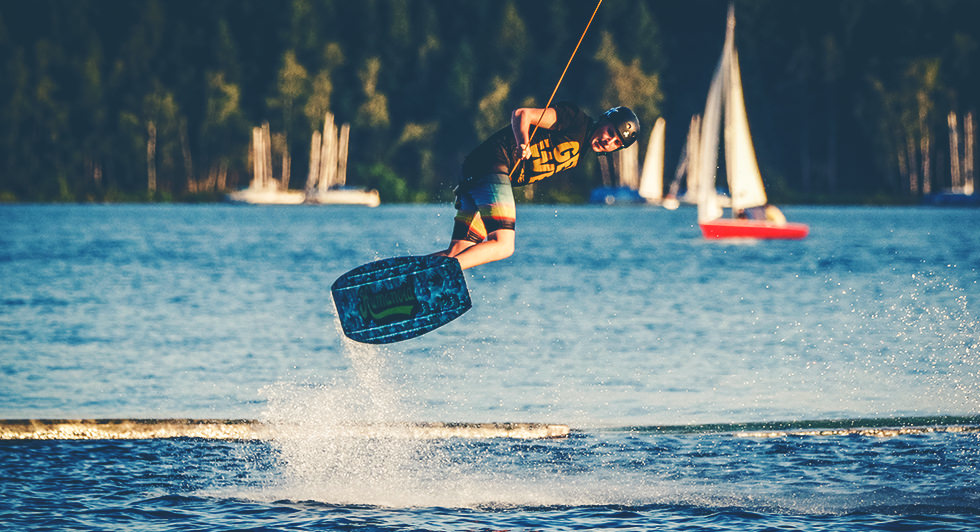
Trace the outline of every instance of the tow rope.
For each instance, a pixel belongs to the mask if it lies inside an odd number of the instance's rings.
[[[594,11],[580,37],[556,85],[533,128],[528,139],[528,146],[530,146],[539,127],[540,122],[553,100],[583,40],[588,31],[591,24],[603,0],[599,0],[595,7]],[[515,163],[508,176],[508,180],[510,180],[517,168],[524,159],[522,158]]]

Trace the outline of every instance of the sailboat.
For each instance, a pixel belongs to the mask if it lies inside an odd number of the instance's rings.
[[[323,132],[314,131],[311,141],[310,171],[307,179],[305,203],[319,205],[361,205],[376,208],[380,203],[380,196],[376,190],[353,187],[346,185],[348,152],[350,129],[349,124],[342,124],[339,128],[335,123],[335,116],[329,112],[325,112]]]
[[[676,210],[682,204],[697,205],[699,196],[698,191],[699,187],[696,174],[698,149],[700,141],[701,115],[696,113],[692,117],[687,136],[686,143],[683,148],[674,176],[662,203],[664,207],[670,210]],[[726,195],[717,194],[718,205],[729,208],[731,204]]]
[[[272,177],[271,135],[267,121],[260,127],[253,128],[253,140],[250,149],[250,157],[253,162],[253,179],[248,188],[227,194],[227,199],[233,203],[289,205],[360,205],[375,207],[380,204],[380,196],[376,190],[351,187],[346,185],[346,176],[349,133],[349,124],[343,124],[338,131],[333,113],[325,112],[323,134],[318,131],[313,132],[310,156],[310,168],[305,191],[288,189],[288,156],[285,161],[282,180]]]
[[[803,239],[810,230],[805,224],[759,219],[747,219],[741,216],[745,213],[762,211],[769,207],[750,134],[744,100],[737,54],[734,44],[734,6],[729,7],[726,37],[721,57],[710,86],[701,124],[697,155],[689,160],[697,166],[693,170],[698,186],[698,222],[705,238]],[[724,112],[724,141],[726,169],[731,205],[732,218],[723,218],[723,209],[716,191],[716,171],[722,120]]]
[[[657,204],[661,203],[663,199],[663,182],[665,139],[665,120],[662,116],[655,121],[649,141],[642,168],[638,190],[638,194],[648,203]]]

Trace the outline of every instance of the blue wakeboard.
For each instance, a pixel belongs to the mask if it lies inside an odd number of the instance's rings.
[[[416,337],[448,323],[461,315],[471,308],[471,302],[460,265],[456,259],[440,256],[408,256],[379,260],[356,268],[339,277],[330,287],[344,334],[355,341],[374,344],[392,343]]]

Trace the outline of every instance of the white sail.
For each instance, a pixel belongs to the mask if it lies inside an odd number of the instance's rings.
[[[683,171],[688,196],[696,201],[698,187],[696,170],[696,160],[698,152],[698,144],[700,140],[700,132],[701,114],[695,114],[692,117],[682,160],[677,169],[675,175],[675,181],[679,190],[680,186],[679,177]],[[674,194],[677,195],[677,190],[673,190]],[[675,184],[672,183],[672,190]]]
[[[693,174],[698,185],[698,222],[707,222],[721,217],[723,213],[718,201],[715,183],[721,122],[722,104],[723,73],[727,67],[726,56],[723,54],[712,80],[705,107],[705,112],[701,122],[700,139],[696,158],[691,159],[697,162]]]
[[[765,205],[767,200],[749,129],[743,94],[738,57],[734,45],[734,6],[729,9],[725,44],[723,52],[727,65],[724,73],[725,103],[725,143],[726,167],[733,211]]]
[[[691,119],[685,146],[682,153],[681,159],[675,171],[675,176],[671,186],[670,193],[677,197],[681,184],[681,176],[683,176],[686,189],[685,196],[692,202],[696,202],[698,196],[697,167],[698,148],[700,139],[701,115],[696,113]]]
[[[745,106],[737,54],[734,44],[734,8],[730,5],[724,47],[710,87],[701,126],[700,151],[698,159],[698,220],[703,223],[722,217],[722,210],[716,193],[717,161],[722,115],[724,110],[724,133],[726,168],[733,215],[740,210],[767,204],[767,200],[750,133]]]
[[[337,156],[338,138],[337,127],[335,123],[335,116],[328,111],[325,115],[321,144],[320,169],[318,173],[318,192],[322,194],[335,185],[335,181],[337,172]]]
[[[664,156],[665,142],[665,119],[661,117],[656,120],[650,139],[644,159],[638,194],[649,202],[658,202],[662,199],[663,189]]]

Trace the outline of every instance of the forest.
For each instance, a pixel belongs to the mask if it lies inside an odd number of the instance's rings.
[[[350,126],[348,184],[378,189],[384,203],[448,201],[464,156],[484,137],[507,124],[512,108],[545,105],[596,5],[596,0],[38,0],[0,2],[0,202],[214,201],[250,182],[249,146],[252,128],[268,122],[277,176],[288,170],[290,188],[302,188],[308,173],[311,133],[322,128],[326,111]],[[980,2],[973,0],[737,0],[736,39],[749,119],[766,187],[773,201],[803,203],[915,203],[924,195],[949,188],[954,171],[973,166],[975,156],[963,133],[975,125],[980,87]],[[554,99],[574,101],[594,117],[613,105],[630,105],[644,124],[642,147],[656,117],[667,122],[666,175],[678,164],[691,116],[701,111],[724,38],[728,0],[604,0]],[[594,157],[570,176],[534,185],[534,202],[581,202],[600,181]],[[951,143],[954,121],[960,140]]]

